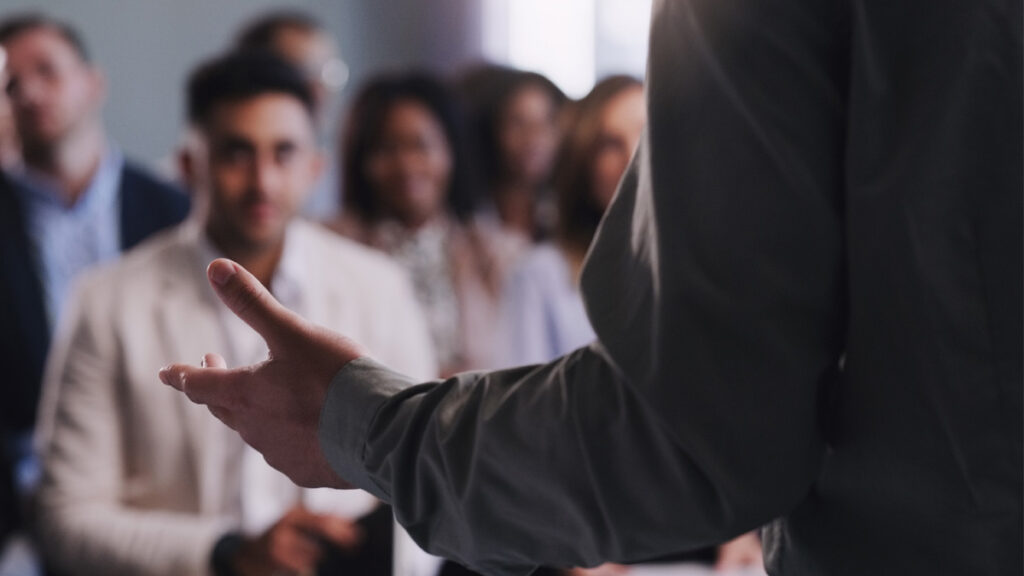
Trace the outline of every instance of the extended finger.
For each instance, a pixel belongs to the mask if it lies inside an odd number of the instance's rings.
[[[207,272],[211,284],[222,302],[236,315],[263,337],[270,349],[274,350],[301,326],[303,320],[278,302],[263,285],[252,274],[239,264],[227,259],[216,259],[209,266]]]
[[[218,354],[213,353],[209,353],[204,355],[201,366],[205,368],[227,368],[227,364],[223,357]]]
[[[165,384],[183,392],[194,403],[203,404],[220,409],[230,410],[239,407],[238,381],[251,371],[244,369],[229,370],[224,368],[198,367],[185,364],[175,364],[164,367],[159,373],[160,380]]]

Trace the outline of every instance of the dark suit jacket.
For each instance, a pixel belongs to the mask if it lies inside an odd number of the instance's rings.
[[[50,340],[50,330],[46,316],[40,276],[31,256],[31,245],[24,224],[23,208],[14,187],[25,185],[0,175],[0,237],[0,366],[5,366],[0,387],[0,432],[27,431],[34,425],[43,369]],[[185,194],[169,184],[159,181],[136,166],[126,162],[122,171],[120,187],[121,217],[121,250],[128,250],[150,235],[182,221],[189,211],[189,200]]]

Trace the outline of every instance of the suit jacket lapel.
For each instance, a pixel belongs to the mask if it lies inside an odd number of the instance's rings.
[[[157,308],[158,321],[164,339],[163,348],[169,353],[168,361],[199,363],[204,353],[221,351],[225,345],[222,327],[218,321],[217,310],[212,304],[205,277],[194,247],[186,240],[176,254],[180,260],[166,265]],[[183,395],[177,395],[176,407],[181,413],[189,446],[189,452],[198,487],[200,513],[220,513],[223,508],[225,441],[223,425],[213,417],[204,406],[193,404]]]

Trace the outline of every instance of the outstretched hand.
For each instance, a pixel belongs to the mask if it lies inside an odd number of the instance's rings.
[[[226,259],[217,259],[210,264],[207,273],[214,290],[227,307],[263,337],[269,349],[269,358],[258,365],[228,369],[223,359],[215,354],[206,354],[200,367],[180,364],[167,366],[160,371],[160,380],[181,391],[193,402],[206,405],[215,416],[240,434],[244,440],[263,455],[267,462],[300,486],[346,488],[352,487],[331,469],[320,448],[318,440],[318,422],[331,379],[347,363],[366,354],[358,343],[305,320],[279,303],[254,276],[238,264]]]

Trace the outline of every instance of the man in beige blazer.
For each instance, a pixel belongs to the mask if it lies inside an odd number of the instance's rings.
[[[62,573],[152,575],[310,573],[322,559],[326,541],[344,549],[359,548],[367,537],[353,522],[379,505],[371,495],[299,489],[204,409],[159,383],[155,373],[169,358],[200,359],[206,350],[225,350],[229,365],[245,365],[267,355],[264,341],[227,311],[206,283],[205,265],[220,255],[243,260],[285,305],[329,328],[357,336],[387,362],[426,379],[436,375],[428,334],[404,273],[384,257],[293,217],[319,175],[321,161],[316,149],[308,87],[295,70],[269,55],[236,53],[204,65],[189,79],[188,106],[193,135],[181,163],[200,204],[191,220],[141,246],[119,262],[84,277],[56,340],[47,370],[40,433],[44,472],[38,500],[41,542],[48,560]]]

